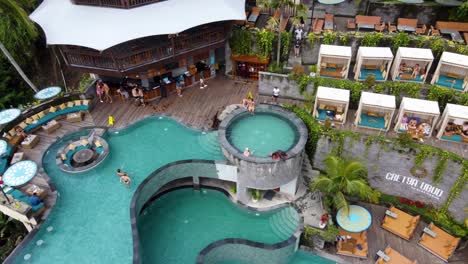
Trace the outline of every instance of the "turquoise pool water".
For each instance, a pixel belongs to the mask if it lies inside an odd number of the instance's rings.
[[[123,131],[108,135],[106,139],[110,147],[109,156],[95,169],[79,174],[68,174],[61,171],[55,164],[56,151],[62,146],[63,142],[53,145],[45,155],[43,161],[44,168],[52,179],[60,193],[55,206],[47,220],[34,238],[15,260],[16,263],[97,263],[101,264],[112,263],[132,263],[132,240],[129,209],[131,200],[136,187],[154,170],[170,162],[186,159],[210,159],[219,160],[223,159],[217,140],[216,133],[204,133],[186,128],[172,119],[164,118],[151,118],[140,122]],[[117,168],[121,168],[129,173],[132,179],[132,187],[128,189],[120,183],[115,173]],[[41,246],[37,246],[38,239],[45,241]],[[30,253],[30,259],[26,262],[23,258]],[[47,227],[54,227],[51,232],[47,232]]]
[[[206,133],[189,129],[171,119],[155,117],[143,120],[124,130],[111,133],[105,136],[110,148],[109,156],[96,168],[80,174],[68,174],[60,170],[55,163],[56,151],[67,142],[85,135],[86,131],[70,135],[54,144],[44,156],[43,165],[59,192],[56,204],[49,217],[32,239],[12,262],[16,263],[97,263],[102,264],[113,263],[132,263],[132,238],[130,220],[130,202],[137,187],[151,172],[168,163],[185,159],[202,159],[223,160],[216,132]],[[193,247],[197,249],[205,242],[224,236],[246,237],[259,241],[280,241],[288,235],[280,231],[288,224],[281,222],[281,211],[257,215],[236,207],[223,194],[208,190],[207,193],[188,191],[199,203],[188,201],[181,202],[185,192],[170,194],[161,197],[162,201],[170,199],[172,195],[179,196],[172,204],[178,212],[156,210],[158,205],[167,206],[157,200],[146,211],[147,217],[157,214],[170,216],[174,213],[185,215],[182,219],[167,217],[154,220],[152,224],[148,221],[141,223],[145,231],[141,233],[143,250],[148,258],[157,257],[153,252],[146,254],[148,248],[159,252],[166,251],[163,256],[169,259],[180,254],[180,247]],[[155,231],[173,230],[177,227],[185,229],[176,231],[178,235],[170,238],[178,241],[177,247],[171,248],[164,245],[176,245],[172,240],[167,240],[165,244],[157,236],[163,236]],[[115,173],[118,167],[131,174],[132,186],[128,189],[120,183]],[[194,245],[186,245],[193,240],[190,227],[198,223],[196,231],[200,232],[205,228],[203,235]],[[227,216],[219,226],[205,224],[219,221],[220,214],[226,214],[241,222],[234,222]],[[203,207],[193,208],[198,204],[207,205],[207,213]],[[310,263],[328,263],[326,262],[306,262]],[[194,256],[192,252],[186,256]],[[232,224],[236,229],[230,228]]]
[[[289,264],[332,264],[336,263],[336,262],[323,258],[319,256],[310,254],[303,251],[297,251],[292,260]]]
[[[161,197],[144,210],[140,218],[139,225],[142,249],[142,259],[144,263],[162,263],[166,264],[195,263],[199,252],[212,242],[227,238],[241,238],[269,244],[277,243],[287,239],[297,230],[299,218],[295,210],[289,206],[271,212],[261,213],[240,208],[222,193],[218,191],[207,189],[199,191],[191,189],[179,189],[166,194]]]
[[[297,142],[297,132],[291,123],[277,115],[269,113],[260,113],[262,112],[252,115],[246,114],[238,118],[231,123],[226,131],[226,135],[231,144],[236,147],[239,151],[244,152],[244,148],[248,147],[252,155],[260,157],[268,157],[273,152],[279,150],[287,151]]]

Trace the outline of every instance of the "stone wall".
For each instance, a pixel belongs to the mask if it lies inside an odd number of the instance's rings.
[[[437,207],[441,207],[445,202],[454,183],[461,174],[462,165],[449,160],[440,182],[436,184],[432,182],[434,168],[437,166],[438,157],[427,158],[424,162],[423,166],[427,172],[427,176],[420,178],[413,176],[410,171],[414,166],[415,153],[394,149],[390,146],[382,146],[379,144],[372,144],[366,148],[365,139],[357,140],[346,138],[343,149],[343,156],[346,157],[360,160],[367,165],[369,181],[370,185],[384,193],[397,196],[404,197],[408,199],[421,201],[428,204],[432,204]],[[322,137],[318,142],[316,152],[314,158],[314,167],[324,171],[325,168],[323,161],[328,154],[337,146],[337,143],[331,142],[328,138]],[[457,199],[452,202],[448,211],[454,216],[456,220],[462,222],[466,216],[463,209],[468,206],[468,190],[465,188]]]
[[[259,94],[261,95],[272,96],[273,88],[278,87],[280,90],[280,98],[286,98],[300,100],[305,100],[302,94],[300,94],[297,84],[294,80],[289,80],[288,75],[272,73],[268,72],[259,72],[260,75],[258,83]],[[313,84],[309,84],[305,91],[312,92],[313,90]]]
[[[384,3],[374,2],[369,3],[368,15],[375,16],[380,16],[383,21],[396,23],[399,18],[417,18],[419,24],[434,25],[436,21],[441,20],[448,20],[448,12],[450,8],[446,6],[436,5],[421,5],[398,3]]]

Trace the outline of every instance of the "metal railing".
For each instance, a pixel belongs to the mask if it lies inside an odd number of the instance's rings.
[[[123,8],[128,9],[145,5],[160,2],[165,0],[74,0],[74,3],[78,5],[82,5],[99,6],[104,7]]]

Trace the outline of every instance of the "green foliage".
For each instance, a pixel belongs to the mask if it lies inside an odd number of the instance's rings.
[[[2,243],[0,246],[0,261],[4,261],[9,254],[15,249],[24,237],[26,235],[26,231],[24,227],[21,222],[15,220],[11,220],[4,214],[0,213],[0,240]]]
[[[419,207],[400,202],[398,197],[386,194],[382,194],[380,198],[381,203],[385,205],[389,206],[393,205],[402,210],[414,215],[420,215],[425,222],[433,222],[437,225],[443,228],[450,233],[458,237],[465,238],[468,236],[468,230],[459,223],[454,220],[451,216],[442,211],[438,211],[432,207],[427,205],[423,207]]]
[[[456,48],[456,53],[462,54],[464,55],[468,55],[468,45],[457,45]]]
[[[268,68],[269,73],[270,72],[282,74],[284,73],[283,67],[283,63],[271,62]]]
[[[399,133],[397,138],[396,141],[399,146],[406,148],[410,148],[414,146],[415,144],[411,137],[412,136],[408,133]]]
[[[383,34],[384,33],[376,32],[373,32],[369,33],[365,33],[363,38],[361,41],[361,46],[375,47],[379,45],[381,38],[382,40]]]
[[[443,174],[445,170],[450,156],[448,152],[444,150],[443,150],[439,152],[439,158],[436,166],[434,170],[433,181],[436,184],[440,182],[442,178]]]
[[[291,48],[292,40],[292,34],[288,32],[282,32],[281,35],[281,56],[283,60],[287,60],[288,58],[289,52]]]
[[[421,167],[423,162],[429,157],[432,157],[434,153],[433,154],[433,149],[431,146],[425,145],[421,145],[417,154],[415,158],[415,167]]]
[[[81,92],[85,92],[86,89],[91,85],[94,80],[91,76],[90,74],[83,74],[80,79],[79,84],[79,88],[77,89]]]
[[[372,189],[368,184],[366,180],[367,176],[367,170],[363,163],[356,161],[351,161],[336,157],[337,156],[328,156],[325,160],[325,170],[326,174],[321,174],[318,178],[311,182],[310,187],[311,191],[319,190],[332,199],[333,205],[336,210],[343,208],[348,211],[349,205],[346,199],[346,196],[355,196],[367,201],[377,202],[380,195],[378,191]]]
[[[464,1],[464,3],[453,10],[455,11],[450,12],[449,19],[449,20],[454,21],[464,22],[468,22],[468,1]]]
[[[237,192],[237,190],[236,185],[232,185],[229,187],[229,191],[234,194],[238,193]]]
[[[364,81],[364,83],[367,88],[367,89],[371,89],[375,84],[375,76],[373,75],[369,75]]]
[[[410,36],[406,33],[402,32],[399,32],[396,36],[392,38],[392,46],[395,52],[399,47],[406,47],[410,45],[411,40]]]
[[[261,191],[257,189],[250,189],[250,192],[253,200],[260,200],[261,198]]]
[[[438,57],[445,51],[445,46],[446,44],[445,40],[440,37],[432,37],[431,41],[430,42],[430,47],[435,56]]]
[[[270,56],[273,49],[273,47],[274,33],[265,29],[264,29],[257,31],[257,42],[258,56],[262,58],[266,58]]]
[[[436,101],[439,103],[439,107],[441,107],[441,111],[444,108],[447,103],[458,103],[457,97],[460,92],[456,91],[456,90],[438,86],[434,85],[430,87],[427,97],[428,100]]]
[[[238,55],[249,55],[252,53],[252,49],[253,39],[252,33],[248,28],[244,27],[235,27],[232,32],[232,36],[230,40],[230,46],[233,54]]]
[[[346,46],[348,44],[349,38],[348,40],[348,36],[345,32],[345,34],[341,34],[339,37],[339,39],[342,45]]]
[[[462,172],[461,170],[461,175],[456,181],[453,185],[452,187],[445,203],[440,210],[440,212],[446,213],[453,200],[458,197],[468,182],[468,161],[464,159],[463,163]]]
[[[308,66],[309,72],[313,72],[316,73],[317,71],[317,66],[315,63],[314,65],[310,65]]]
[[[313,47],[316,41],[319,37],[313,33],[311,33],[313,32],[309,33],[307,37],[307,41],[309,42],[310,46],[312,46]]]
[[[335,41],[337,37],[337,33],[333,32],[328,32],[328,31],[323,34],[323,44],[331,45],[334,44]]]

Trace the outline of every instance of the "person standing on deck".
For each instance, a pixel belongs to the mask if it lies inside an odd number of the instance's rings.
[[[113,127],[114,125],[115,120],[113,116],[111,115],[109,115],[108,119],[108,123],[109,127]]]

